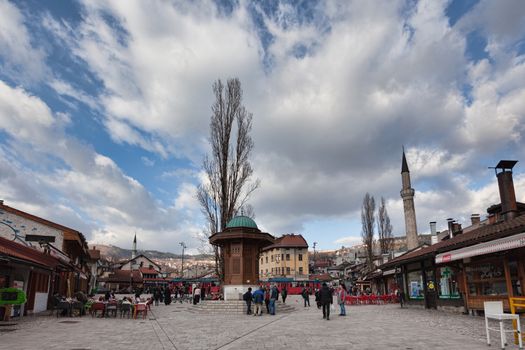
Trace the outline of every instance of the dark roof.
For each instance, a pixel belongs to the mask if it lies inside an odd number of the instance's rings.
[[[321,281],[331,281],[332,279],[332,277],[328,274],[313,274],[309,276],[309,280],[312,281],[318,280]]]
[[[95,260],[100,260],[100,250],[93,249],[89,249],[88,251],[90,259]]]
[[[5,255],[28,262],[34,264],[51,269],[55,267],[61,263],[55,258],[51,256],[45,254],[31,247],[26,246],[4,238],[0,237],[0,255]]]
[[[147,268],[141,267],[143,268],[139,268],[139,271],[143,274],[158,274],[158,272],[157,271],[153,269]]]
[[[432,256],[438,253],[445,252],[485,242],[523,232],[525,228],[525,214],[516,218],[498,223],[480,226],[480,227],[471,231],[457,235],[451,239],[445,240],[424,248],[407,253],[392,260],[384,264],[381,268],[392,267],[404,263],[416,260],[423,257]]]
[[[405,154],[404,148],[403,147],[402,162],[402,169],[401,173],[408,172],[409,172],[409,170]]]
[[[100,280],[102,281],[111,282],[130,282],[131,280],[131,271],[133,275],[133,282],[140,283],[143,279],[141,273],[137,270],[115,270],[114,273],[105,278],[101,278]]]
[[[271,245],[264,248],[263,250],[267,250],[277,248],[308,248],[308,244],[302,235],[298,234],[286,234],[276,239],[274,244]]]

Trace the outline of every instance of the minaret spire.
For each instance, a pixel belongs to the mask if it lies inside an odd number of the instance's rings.
[[[408,174],[409,170],[405,154],[404,146],[403,145],[402,162],[402,168],[401,173],[407,172]]]
[[[131,259],[134,259],[137,255],[137,248],[136,233],[135,234],[132,247],[132,254]]]
[[[407,248],[410,250],[415,248],[419,245],[418,241],[417,226],[414,202],[414,198],[415,190],[411,186],[410,174],[406,158],[405,152],[403,146],[402,161],[402,169],[401,173],[402,177],[402,189],[400,193],[403,200],[405,221],[405,225],[407,244]]]

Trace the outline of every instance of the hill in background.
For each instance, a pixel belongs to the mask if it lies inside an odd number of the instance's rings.
[[[121,248],[117,246],[111,245],[95,244],[89,248],[93,248],[100,250],[101,256],[109,260],[114,261],[118,261],[132,258],[131,257],[131,249],[127,249]],[[154,250],[138,250],[137,253],[142,254],[146,256],[151,259],[159,260],[172,259],[181,259],[181,255],[167,252],[161,252]],[[213,256],[204,254],[194,255],[185,254],[185,259],[205,260],[213,258]]]

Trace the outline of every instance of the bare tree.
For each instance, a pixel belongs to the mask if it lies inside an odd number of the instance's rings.
[[[213,85],[213,91],[215,96],[210,123],[210,136],[211,154],[206,156],[203,161],[203,168],[206,174],[206,182],[198,187],[197,198],[201,206],[201,211],[205,215],[207,223],[206,233],[208,237],[225,229],[227,224],[239,210],[245,207],[247,212],[253,217],[253,208],[247,206],[247,201],[250,195],[259,185],[259,181],[250,182],[250,178],[253,172],[249,159],[254,144],[250,134],[252,126],[252,114],[248,112],[242,104],[242,88],[238,78],[228,80],[226,86],[218,79]],[[214,247],[215,262],[217,276],[222,277],[223,271],[223,258],[218,248]]]
[[[373,251],[374,239],[375,217],[375,202],[374,197],[367,192],[363,200],[363,205],[361,210],[362,230],[362,240],[366,250],[366,255],[368,271],[373,269]]]
[[[393,248],[394,241],[392,231],[393,230],[388,213],[386,207],[385,203],[385,199],[381,196],[381,201],[378,210],[378,214],[377,218],[378,224],[378,236],[380,248],[382,254],[387,254],[391,252]]]

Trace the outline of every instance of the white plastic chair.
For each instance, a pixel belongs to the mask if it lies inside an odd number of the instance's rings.
[[[500,332],[501,342],[501,348],[504,349],[507,344],[506,337],[505,333],[510,332],[517,332],[519,343],[519,348],[522,349],[522,344],[521,329],[520,324],[519,315],[514,314],[504,313],[503,308],[503,301],[495,301],[493,302],[484,302],[485,325],[486,329],[487,341],[488,346],[492,345],[490,344],[490,336],[489,331],[491,330]],[[517,330],[504,330],[503,323],[504,320],[517,320]],[[489,321],[490,319],[499,321],[499,328],[489,328]]]

